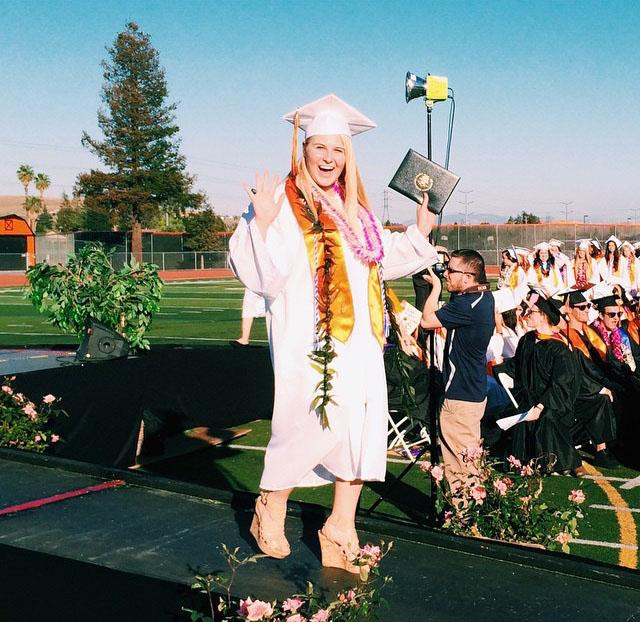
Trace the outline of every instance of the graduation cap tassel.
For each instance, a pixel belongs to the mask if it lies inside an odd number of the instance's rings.
[[[297,175],[298,171],[297,159],[298,134],[299,124],[299,113],[300,112],[296,111],[294,116],[293,125],[293,133],[292,152],[291,171],[293,176]]]

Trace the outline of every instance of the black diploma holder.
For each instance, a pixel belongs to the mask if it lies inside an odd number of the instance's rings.
[[[440,214],[460,180],[459,176],[431,161],[410,148],[388,186],[419,204],[423,198],[423,193],[427,192],[429,196],[428,208],[432,213]]]

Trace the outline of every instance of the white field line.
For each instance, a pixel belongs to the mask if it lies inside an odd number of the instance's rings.
[[[228,338],[221,338],[199,337],[185,337],[169,336],[151,335],[146,337],[151,340],[168,339],[176,340],[195,341],[218,341],[227,343],[231,340]],[[253,343],[267,344],[268,340],[252,339]],[[15,333],[3,333],[12,335]],[[28,333],[20,333],[23,334],[30,334]]]
[[[588,507],[595,509],[607,510],[619,512],[623,512],[640,513],[640,508],[634,508],[614,506],[610,505],[597,504],[593,504]]]
[[[242,298],[220,298],[216,296],[204,297],[180,297],[172,296],[166,298],[165,301],[170,301],[183,300],[192,301],[199,300],[219,302],[221,301],[228,302],[242,302]]]
[[[28,327],[30,328],[34,326],[31,324],[7,324],[7,327]]]
[[[602,476],[586,475],[581,477],[581,479],[603,480],[614,482],[618,481],[619,482],[626,482],[630,481],[630,478],[626,478],[611,476]]]
[[[610,542],[588,540],[578,539],[572,539],[571,542],[573,544],[581,544],[586,545],[603,547],[616,549],[637,550],[638,547],[634,545],[630,545]]]

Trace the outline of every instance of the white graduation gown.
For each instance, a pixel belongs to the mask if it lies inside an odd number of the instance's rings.
[[[321,375],[311,367],[309,355],[313,347],[315,331],[315,306],[311,271],[303,235],[285,196],[282,208],[263,241],[254,219],[252,206],[243,215],[229,243],[231,267],[241,283],[266,300],[266,320],[275,379],[275,390],[271,437],[266,452],[264,469],[260,485],[262,490],[280,490],[300,486],[313,486],[330,483],[337,478],[345,480],[384,480],[386,470],[387,406],[387,391],[382,350],[371,329],[368,301],[369,268],[358,261],[344,239],[342,244],[352,297],[355,321],[352,333],[345,344],[334,339],[335,348],[333,394],[338,405],[328,408],[330,428],[323,430],[316,413],[309,408]],[[395,279],[411,274],[437,262],[437,252],[413,224],[403,233],[383,232],[384,249],[383,274],[385,279]],[[285,190],[280,186],[276,193],[276,198]]]

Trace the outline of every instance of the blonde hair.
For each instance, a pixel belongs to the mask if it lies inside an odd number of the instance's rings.
[[[344,196],[344,209],[350,222],[355,221],[359,205],[370,211],[369,201],[356,162],[351,137],[343,135],[339,135],[345,154],[345,167],[338,180],[343,190]],[[329,202],[335,205],[336,201],[335,195],[330,195],[323,191],[312,178],[307,168],[304,153],[300,159],[296,159],[297,153],[297,129],[294,123],[294,144],[292,150],[292,167],[290,175],[295,179],[296,186],[302,193],[308,205],[316,218],[317,214],[314,202],[312,189],[324,196]],[[309,138],[303,142],[303,150],[307,146]]]

